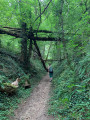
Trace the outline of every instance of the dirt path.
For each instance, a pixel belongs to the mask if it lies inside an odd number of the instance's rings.
[[[15,115],[14,120],[54,120],[53,117],[47,115],[48,103],[49,98],[49,94],[51,82],[49,82],[49,80],[48,73],[40,82],[36,88],[34,90],[31,95],[25,102],[21,104],[19,108],[15,111]]]

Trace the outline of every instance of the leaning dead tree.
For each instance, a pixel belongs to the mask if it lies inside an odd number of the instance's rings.
[[[5,34],[16,37],[17,38],[22,38],[21,33],[22,35],[22,29],[18,28],[13,28],[13,29],[9,27],[3,27],[5,28],[0,28],[0,34]],[[49,37],[50,36],[44,37],[30,36],[30,32],[31,33],[35,34],[36,32],[36,30],[34,30],[29,32],[26,34],[26,36],[29,40],[30,39],[38,41],[61,41],[61,38]],[[41,31],[37,31],[37,33],[42,33],[40,32],[49,33],[54,33],[49,31],[43,30],[39,30]],[[28,29],[27,30],[28,32]]]
[[[23,43],[21,49],[21,56],[22,54],[21,58],[21,62],[23,62],[25,66],[29,66],[29,60],[31,56],[32,46],[32,42],[33,42],[37,50],[38,55],[46,71],[47,71],[47,68],[45,64],[46,60],[43,60],[42,56],[40,52],[39,48],[37,44],[37,41],[62,41],[62,38],[48,37],[50,36],[46,37],[40,37],[35,34],[35,33],[39,34],[37,33],[41,34],[39,33],[46,33],[44,34],[49,33],[53,34],[51,33],[63,34],[61,33],[55,32],[44,30],[33,30],[32,28],[28,29],[24,26],[21,27],[23,28],[13,28],[9,27],[5,26],[7,27],[1,27],[0,30],[0,34],[6,34],[12,36],[16,38],[20,38],[22,39],[21,42]],[[27,39],[31,40],[30,41],[29,47],[29,51],[27,51]],[[74,33],[63,33],[66,35],[74,35]]]
[[[21,50],[21,62],[23,62],[25,66],[29,66],[29,58],[31,57],[32,45],[33,42],[37,50],[38,55],[46,71],[47,71],[47,68],[45,64],[46,60],[43,60],[43,59],[38,46],[37,43],[37,41],[62,41],[62,38],[48,37],[50,36],[46,37],[40,37],[35,34],[35,33],[39,34],[37,33],[41,34],[39,33],[46,33],[44,34],[49,33],[53,34],[55,33],[59,34],[63,34],[62,33],[54,32],[54,33],[51,31],[45,30],[33,30],[32,28],[28,29],[26,28],[25,23],[22,25],[22,28],[16,28],[6,27],[8,26],[0,28],[0,34],[6,34],[12,36],[16,38],[20,38],[22,39],[21,42],[22,42],[21,45],[22,43]],[[29,46],[29,51],[27,51],[27,39],[31,40],[30,41]],[[69,33],[65,33],[68,35],[69,35]],[[72,35],[74,35],[73,33]]]
[[[33,33],[33,31],[31,28],[29,32],[28,33],[25,25],[23,22],[22,29],[18,28],[12,28],[8,27],[0,28],[0,34],[5,34],[16,37],[17,38],[22,38],[21,43],[21,62],[23,62],[23,64],[25,67],[26,69],[28,65],[29,67],[29,60],[28,59],[30,58],[32,49],[32,41],[33,41],[35,46],[37,50],[38,55],[42,63],[44,68],[45,68],[46,71],[48,71],[46,65],[45,66],[45,61],[43,59],[38,46],[36,41],[56,41],[60,40],[61,42],[61,38],[58,39],[53,37],[46,37],[48,38],[44,37],[39,37],[35,36],[35,31],[36,33],[35,29]],[[27,50],[27,39],[30,39],[29,52],[28,54]]]
[[[49,1],[47,5],[41,13],[41,5],[39,0],[38,0],[40,11],[40,12],[39,16],[37,16],[34,22],[35,23],[38,19],[39,18],[40,18],[40,22],[36,31],[35,30],[36,36],[35,35],[32,29],[29,30],[29,32],[27,32],[26,25],[26,23],[23,23],[21,28],[16,28],[6,27],[0,28],[0,34],[7,34],[11,36],[13,36],[17,38],[22,38],[21,43],[21,56],[24,66],[28,66],[29,57],[31,56],[32,46],[32,39],[33,41],[38,53],[38,57],[39,56],[42,63],[46,71],[47,71],[47,70],[44,60],[43,60],[38,46],[36,41],[38,40],[38,41],[42,40],[41,41],[45,40],[43,41],[49,41],[47,40],[53,41],[57,41],[55,40],[57,39],[53,38],[48,37],[50,38],[46,37],[48,38],[42,37],[44,38],[38,37],[37,38],[37,34],[41,21],[41,17],[42,15],[46,10],[52,1],[52,0]],[[27,39],[31,40],[30,41],[29,46],[29,52],[27,52]]]

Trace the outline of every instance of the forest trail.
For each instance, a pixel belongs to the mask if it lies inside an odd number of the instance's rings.
[[[48,107],[49,94],[50,90],[51,82],[49,82],[49,78],[48,73],[47,75],[43,77],[43,78],[37,86],[36,86],[31,95],[27,100],[23,102],[15,112],[15,115],[14,120],[53,120],[55,119],[51,116],[49,116],[47,115]]]

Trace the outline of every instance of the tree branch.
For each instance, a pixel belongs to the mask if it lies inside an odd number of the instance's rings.
[[[0,34],[7,34],[15,37],[17,38],[21,37],[19,36],[21,35],[14,32],[4,30],[0,28]]]
[[[46,61],[44,62],[49,61],[61,61],[65,59],[58,60],[56,59],[48,59],[43,61]]]
[[[43,37],[34,37],[31,39],[38,41],[62,41],[61,38],[57,38],[59,39],[52,37],[47,37],[49,38]]]
[[[22,31],[22,29],[20,28],[15,28],[7,27],[8,26],[0,28],[0,34],[9,34],[7,35],[11,34],[9,35],[14,36],[15,33],[18,38],[19,36],[19,35]],[[33,30],[33,33],[37,33],[35,32],[40,33],[52,33],[55,34],[53,33],[62,34],[62,32],[51,31],[45,30],[44,30]],[[78,33],[74,32],[76,33],[63,33],[66,35],[83,35]],[[89,34],[83,33],[85,35],[89,36]],[[5,28],[7,29],[2,29]],[[28,28],[27,31],[29,30]],[[8,30],[10,31],[7,31]]]
[[[36,22],[39,17],[43,14],[48,7],[52,0],[50,0],[50,1],[44,9],[42,13],[36,18],[34,22]]]
[[[84,12],[82,13],[84,14],[89,10],[89,6],[88,8],[87,5],[88,0],[86,0],[85,3],[86,8]],[[83,17],[81,16],[79,19],[79,21],[82,20]]]

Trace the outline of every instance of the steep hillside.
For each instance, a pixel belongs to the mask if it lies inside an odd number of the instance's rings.
[[[70,61],[71,65],[72,66],[69,66],[67,60],[63,60],[62,62],[55,64],[54,65],[54,77],[52,86],[53,90],[53,96],[50,101],[50,105],[49,114],[51,114],[57,117],[57,120],[88,120],[90,119],[89,104],[89,98],[90,76],[90,60],[88,55],[85,57],[81,58],[79,62],[77,63]]]
[[[16,62],[14,58],[12,58],[8,55],[0,54],[0,92],[1,90],[0,95],[0,120],[8,120],[8,116],[12,115],[14,110],[15,109],[19,106],[18,105],[21,101],[29,96],[30,96],[30,94],[35,85],[36,84],[38,83],[42,76],[45,72],[40,62],[37,60],[31,62],[31,66],[30,71],[27,71],[23,69],[19,63],[20,62]],[[12,82],[16,80],[16,78],[20,78],[21,80],[19,84],[19,87],[14,89],[17,89],[12,92],[12,88],[9,88],[11,84]],[[25,88],[25,81],[28,81],[29,85],[30,83],[30,88],[26,89]],[[5,89],[5,84],[6,82],[8,86],[9,85],[6,91]],[[2,90],[3,88],[3,92]],[[9,92],[8,90],[9,89]]]

